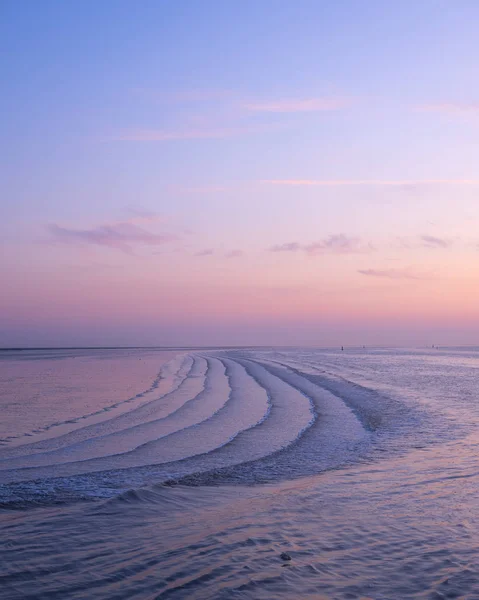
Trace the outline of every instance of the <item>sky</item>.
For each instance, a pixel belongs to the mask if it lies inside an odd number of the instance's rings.
[[[439,345],[479,343],[479,69],[479,3],[475,0],[404,0],[400,3],[377,0],[243,0],[123,1],[3,0],[0,5],[0,127],[0,347],[100,345]]]

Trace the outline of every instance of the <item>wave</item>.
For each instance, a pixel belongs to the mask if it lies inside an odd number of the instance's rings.
[[[159,376],[152,387],[148,390],[129,399],[84,416],[77,419],[78,426],[65,432],[60,423],[53,424],[59,427],[37,440],[17,446],[9,447],[0,449],[0,460],[42,452],[46,452],[127,428],[135,423],[141,423],[148,419],[148,415],[154,412],[159,403],[163,411],[167,406],[164,400],[171,397],[188,383],[190,385],[192,377],[196,377],[197,362],[190,356],[183,356],[179,362],[177,357],[163,366]],[[102,417],[94,418],[92,423],[82,423],[92,417]],[[122,409],[117,413],[113,409],[118,407]]]
[[[8,444],[7,448],[0,448],[1,455],[6,457],[21,454],[29,449],[23,450],[22,446],[42,448],[42,442],[51,439],[58,439],[65,434],[86,426],[91,423],[96,423],[111,419],[115,416],[125,411],[131,412],[135,407],[148,403],[152,396],[161,397],[177,387],[181,382],[188,377],[194,364],[190,356],[179,355],[164,364],[149,388],[129,398],[114,403],[92,412],[76,417],[54,422],[42,427],[16,435],[6,436],[1,441]],[[21,449],[11,451],[14,447]]]
[[[233,483],[262,483],[312,474],[362,459],[385,433],[417,424],[417,414],[412,414],[405,405],[382,396],[377,391],[356,385],[336,375],[315,371],[314,367],[273,353],[226,351],[191,355],[192,365],[176,389],[156,400],[115,418],[115,429],[109,430],[106,424],[98,424],[64,436],[61,444],[49,451],[5,461],[0,472],[0,500],[23,500],[33,497],[40,502],[52,498],[93,498],[114,496],[123,490],[158,483],[193,485],[213,485]]]

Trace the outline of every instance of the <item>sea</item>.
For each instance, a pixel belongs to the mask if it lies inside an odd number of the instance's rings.
[[[479,599],[479,347],[380,348],[366,347],[324,348],[260,348],[173,348],[29,349],[0,351],[0,596],[1,600],[54,599],[274,599],[340,600]]]

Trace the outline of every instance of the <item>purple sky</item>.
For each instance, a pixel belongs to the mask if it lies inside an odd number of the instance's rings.
[[[117,0],[74,2],[3,1],[1,9],[0,42],[6,60],[1,63],[1,164],[0,346],[48,345],[383,344],[465,344],[479,341],[479,179],[477,137],[479,130],[478,36],[479,4],[471,0],[406,0],[399,4],[371,0],[335,2],[264,0],[237,3],[205,0],[128,2]]]

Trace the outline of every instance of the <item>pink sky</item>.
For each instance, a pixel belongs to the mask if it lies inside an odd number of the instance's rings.
[[[471,3],[460,12],[447,3],[432,13],[424,3],[406,2],[407,8],[376,4],[366,15],[352,1],[339,6],[305,2],[301,9],[285,2],[272,12],[260,3],[250,20],[238,7],[207,3],[202,11],[168,9],[160,2],[132,15],[115,6],[97,6],[93,21],[86,8],[58,7],[50,23],[39,5],[26,15],[12,4],[5,17],[9,27],[4,41],[12,60],[2,68],[6,92],[0,99],[3,129],[1,253],[0,346],[288,344],[473,344],[479,340],[479,170],[475,148],[479,122],[479,86],[475,80],[479,8]]]

